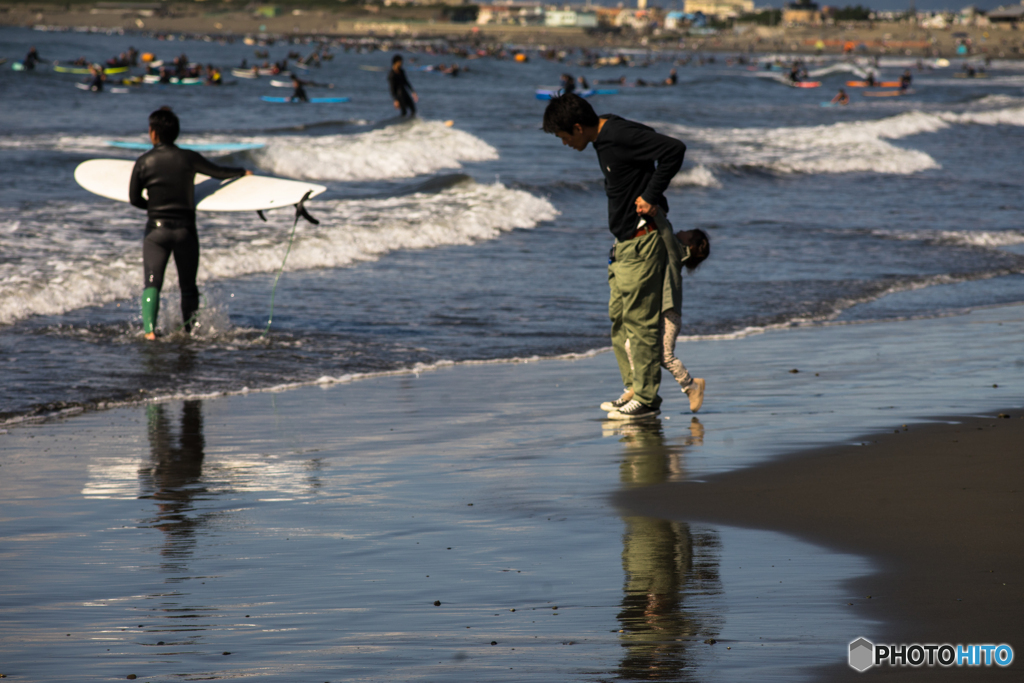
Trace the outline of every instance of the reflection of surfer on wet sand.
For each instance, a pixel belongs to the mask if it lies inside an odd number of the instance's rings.
[[[146,410],[151,458],[149,465],[140,467],[139,472],[142,494],[140,498],[150,498],[157,502],[157,518],[153,524],[167,535],[163,555],[180,558],[184,550],[194,544],[194,531],[199,522],[186,513],[192,510],[194,497],[204,491],[195,484],[201,481],[205,447],[201,401],[184,401],[182,408],[180,429],[175,440],[172,426],[163,404],[150,404]]]
[[[148,217],[143,245],[144,287],[142,298],[143,331],[146,339],[155,340],[160,297],[165,269],[172,252],[179,277],[183,329],[190,333],[199,307],[199,292],[196,282],[199,260],[199,246],[196,228],[196,205],[194,193],[194,177],[199,173],[215,178],[226,179],[252,174],[243,168],[222,167],[210,162],[195,151],[181,149],[174,145],[180,130],[179,119],[169,108],[162,108],[149,115],[149,135],[154,148],[137,159],[132,173],[129,196],[132,205],[146,210]]]

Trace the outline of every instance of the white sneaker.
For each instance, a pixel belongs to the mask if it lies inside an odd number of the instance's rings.
[[[613,401],[605,401],[600,405],[600,409],[609,412],[616,410],[626,405],[629,401],[633,399],[634,393],[632,389],[625,389],[621,396],[617,399]]]
[[[611,420],[628,421],[653,418],[660,414],[660,411],[644,404],[634,399],[630,401],[620,408],[612,411],[608,413],[607,418]]]

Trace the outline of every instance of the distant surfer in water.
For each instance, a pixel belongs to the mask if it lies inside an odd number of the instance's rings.
[[[575,92],[575,79],[571,74],[563,73],[560,78],[560,88],[563,93],[571,93]]]
[[[106,79],[106,75],[103,67],[97,64],[89,65],[89,69],[91,76],[89,84],[91,92],[102,92]]]
[[[409,82],[404,71],[402,56],[395,54],[392,59],[392,66],[388,73],[388,84],[395,108],[400,110],[403,117],[407,115],[407,111],[412,116],[416,116],[416,103],[418,103],[418,96]]]
[[[154,340],[159,308],[159,301],[166,265],[172,253],[175,260],[181,293],[181,309],[185,332],[191,332],[194,316],[199,306],[199,292],[196,282],[199,259],[199,247],[196,225],[194,178],[197,173],[220,179],[234,178],[252,173],[242,168],[222,167],[210,162],[195,151],[181,149],[174,145],[180,130],[179,118],[166,106],[149,115],[149,136],[154,147],[136,160],[131,179],[129,197],[131,204],[147,211],[148,218],[143,245],[144,289],[142,296],[143,331],[146,340]],[[149,198],[142,195],[145,189]]]
[[[309,102],[309,99],[305,90],[303,82],[296,76],[292,74],[291,81],[293,89],[293,93],[290,99],[294,102]]]
[[[22,63],[25,70],[34,70],[35,64],[41,61],[36,47],[32,46],[26,56]]]
[[[609,256],[608,277],[612,344],[625,388],[620,398],[601,404],[609,419],[629,421],[656,417],[660,411],[660,374],[666,355],[664,314],[681,311],[681,250],[665,216],[669,206],[663,194],[683,163],[686,147],[681,141],[659,134],[647,126],[610,114],[598,116],[586,100],[572,93],[553,98],[544,113],[543,130],[560,138],[563,144],[581,152],[592,143],[603,173],[608,201],[609,229],[617,240]],[[702,405],[705,381],[684,374],[681,383],[695,413]]]
[[[909,90],[911,86],[912,82],[912,74],[908,68],[903,74],[900,79],[900,86],[899,86],[901,94],[906,94]]]
[[[840,88],[836,96],[832,99],[830,103],[832,104],[845,106],[845,105],[849,104],[849,98],[847,94],[843,88]]]

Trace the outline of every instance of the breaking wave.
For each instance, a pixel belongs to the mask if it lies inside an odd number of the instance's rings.
[[[929,230],[897,231],[873,230],[872,234],[885,238],[906,241],[924,241],[942,245],[996,248],[1024,244],[1024,232],[1014,230],[1000,231],[963,231]]]
[[[178,144],[215,144],[222,143],[261,144],[265,147],[243,153],[259,168],[272,175],[310,180],[359,181],[402,179],[462,168],[464,163],[499,159],[498,151],[480,138],[439,121],[413,120],[362,133],[315,136],[301,135],[253,136],[234,136],[219,134],[183,135]],[[135,158],[142,152],[115,148],[109,145],[110,137],[83,135],[40,135],[14,138],[0,138],[0,149],[25,150],[46,150],[101,155],[105,157]],[[130,142],[144,142],[143,137],[135,137]],[[216,153],[204,152],[208,157]]]
[[[78,308],[136,296],[141,282],[141,214],[125,211],[123,204],[57,204],[28,211],[0,209],[0,252],[6,256],[0,264],[0,323],[9,323],[35,315],[59,314]],[[559,214],[548,200],[498,184],[482,184],[466,181],[435,194],[422,193],[383,199],[312,201],[307,206],[322,223],[318,226],[300,223],[286,266],[290,270],[342,267],[376,258],[398,249],[426,249],[439,246],[476,243],[517,228],[530,228]],[[200,282],[276,270],[281,265],[291,225],[290,212],[277,212],[264,224],[253,214],[200,213],[200,226],[203,254],[199,275]],[[169,290],[178,279],[171,263],[165,281]]]
[[[497,150],[479,138],[438,121],[413,120],[413,121],[353,135],[275,137],[269,140],[265,148],[252,152],[251,156],[259,167],[275,175],[313,180],[359,181],[406,178],[443,171],[462,168],[462,163],[498,159]]]
[[[877,120],[845,122],[817,126],[764,128],[731,128],[692,127],[669,123],[653,124],[661,131],[693,143],[690,155],[698,164],[694,171],[703,168],[712,176],[710,168],[760,168],[779,173],[802,173],[813,174],[867,172],[887,174],[911,174],[941,167],[928,153],[895,145],[890,142],[915,135],[942,131],[954,125],[1005,125],[1024,126],[1024,106],[986,110],[932,113],[912,111]]]

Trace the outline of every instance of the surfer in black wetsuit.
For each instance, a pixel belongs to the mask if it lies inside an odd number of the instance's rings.
[[[190,333],[199,303],[199,291],[195,283],[199,260],[199,246],[196,228],[194,181],[197,172],[218,179],[234,178],[252,173],[242,168],[222,167],[210,162],[194,151],[181,149],[173,145],[180,131],[179,118],[168,108],[162,108],[149,115],[149,135],[154,147],[138,159],[132,173],[129,196],[132,205],[147,210],[148,218],[143,246],[143,255],[145,283],[142,298],[143,330],[146,339],[153,340],[159,311],[159,299],[166,265],[173,252],[181,293],[181,308],[185,331]],[[148,198],[142,195],[143,190],[147,191]]]
[[[910,71],[908,68],[900,78],[900,92],[904,94],[907,93],[911,86],[912,82],[912,76]]]
[[[102,66],[98,65],[91,65],[89,66],[91,76],[89,85],[92,92],[102,92],[106,77],[105,72]]]
[[[408,111],[411,116],[416,116],[416,103],[418,103],[418,96],[409,82],[403,68],[403,59],[401,55],[394,55],[391,69],[388,73],[388,81],[390,92],[395,108],[401,110],[401,115],[405,117]]]
[[[291,81],[293,89],[293,93],[290,99],[294,102],[309,102],[309,99],[305,90],[303,82],[296,76],[292,75]]]
[[[41,61],[37,51],[37,48],[33,46],[30,49],[22,63],[25,70],[34,70],[35,64]]]

